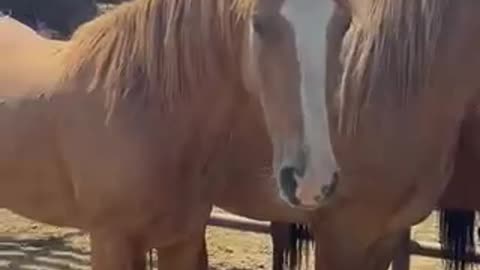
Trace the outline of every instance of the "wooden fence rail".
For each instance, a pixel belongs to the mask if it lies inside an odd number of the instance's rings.
[[[259,233],[264,233],[268,234],[270,231],[270,222],[264,222],[246,218],[235,215],[229,214],[222,214],[214,213],[211,217],[208,224],[212,226],[221,227],[236,230],[243,231],[247,231]]]
[[[451,258],[451,255],[441,251],[439,243],[426,242],[422,241],[417,241],[410,239],[410,231],[404,233],[404,240],[401,248],[395,259],[392,263],[392,270],[408,270],[410,265],[410,255],[414,255],[441,259],[446,258]],[[270,233],[270,222],[264,222],[241,217],[230,214],[223,214],[213,213],[208,224],[214,226],[243,231],[247,231],[259,233]],[[468,258],[469,261],[476,263],[480,263],[480,254],[476,254]]]

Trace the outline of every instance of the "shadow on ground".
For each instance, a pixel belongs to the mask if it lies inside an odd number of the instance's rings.
[[[20,237],[0,236],[0,269],[31,270],[85,270],[90,269],[89,264],[89,253],[80,249],[71,246],[67,239],[72,235],[65,235],[61,237],[34,238]]]
[[[90,253],[82,249],[73,246],[69,239],[83,234],[79,232],[68,233],[58,237],[16,236],[0,236],[0,270],[90,270]],[[249,270],[249,268],[241,268],[225,266],[210,266],[208,270]]]

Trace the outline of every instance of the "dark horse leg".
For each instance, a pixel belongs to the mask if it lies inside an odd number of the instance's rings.
[[[270,234],[272,239],[273,253],[273,260],[272,262],[273,270],[283,270],[284,263],[286,258],[285,257],[285,252],[288,248],[290,235],[289,234],[289,224],[272,222],[270,228]]]
[[[478,164],[480,164],[480,111],[475,108],[469,115],[462,124],[461,134],[456,155],[455,168],[452,178],[441,199],[439,205],[441,209],[440,214],[440,239],[442,250],[451,255],[450,260],[447,260],[445,265],[448,270],[463,270],[472,265],[467,260],[469,256],[472,256],[475,249],[475,210],[480,210],[480,200],[478,194],[478,190],[480,190],[480,182],[478,178],[480,171]]]
[[[451,254],[452,258],[446,261],[445,267],[449,270],[466,270],[471,263],[468,262],[467,258],[472,255],[475,251],[474,230],[475,232],[475,211],[467,210],[462,210],[442,209],[440,212],[440,227],[439,236],[442,250],[447,253]]]
[[[285,265],[289,270],[300,269],[303,263],[303,257],[307,258],[306,263],[308,263],[308,257],[309,249],[314,240],[308,229],[308,225],[289,223],[271,222],[271,234],[273,246],[273,270],[283,270]]]

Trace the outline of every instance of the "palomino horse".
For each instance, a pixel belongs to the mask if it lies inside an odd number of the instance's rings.
[[[71,40],[65,43],[43,39],[31,30],[7,18],[1,19],[0,26],[2,60],[0,66],[1,103],[0,110],[0,174],[2,178],[0,206],[33,219],[56,225],[77,227],[91,232],[93,269],[134,269],[143,265],[145,261],[136,258],[150,247],[158,247],[161,260],[167,269],[191,269],[196,267],[198,250],[186,250],[184,246],[202,242],[212,203],[212,181],[223,164],[219,157],[231,138],[230,128],[244,112],[246,100],[259,98],[266,124],[273,148],[273,173],[284,178],[303,176],[307,180],[335,170],[329,147],[309,145],[310,140],[304,140],[304,115],[312,116],[325,110],[310,105],[324,106],[321,102],[311,103],[318,90],[303,76],[316,73],[316,60],[323,55],[311,49],[316,28],[293,11],[304,8],[289,0],[284,8],[283,1],[271,0],[254,1],[244,0],[217,1],[211,0],[138,0],[127,3],[79,28]],[[328,133],[305,120],[305,129],[314,128],[323,134]],[[309,100],[308,109],[301,101]],[[289,14],[287,21],[280,12]]]
[[[387,269],[400,240],[400,232],[424,219],[435,207],[452,176],[455,158],[464,121],[474,113],[478,100],[480,55],[476,53],[480,44],[479,1],[433,0],[338,0],[337,8],[331,20],[328,44],[327,101],[335,154],[340,168],[338,184],[327,207],[317,209],[321,213],[312,221],[317,242],[317,263],[322,263],[326,269]]]

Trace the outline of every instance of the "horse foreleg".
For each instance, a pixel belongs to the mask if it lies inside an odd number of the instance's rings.
[[[172,269],[179,270],[208,270],[208,257],[206,247],[205,234],[201,234],[171,246],[157,249],[158,263],[158,270],[168,270]]]
[[[287,223],[271,222],[270,229],[270,235],[272,240],[273,248],[273,270],[283,270],[284,268],[286,258],[285,255],[289,247],[289,224]]]
[[[92,233],[90,237],[92,252],[91,260],[92,264],[92,270],[144,270],[146,267],[146,262],[145,249],[138,238],[130,237],[119,237],[121,236],[111,234],[107,235],[99,233]]]

